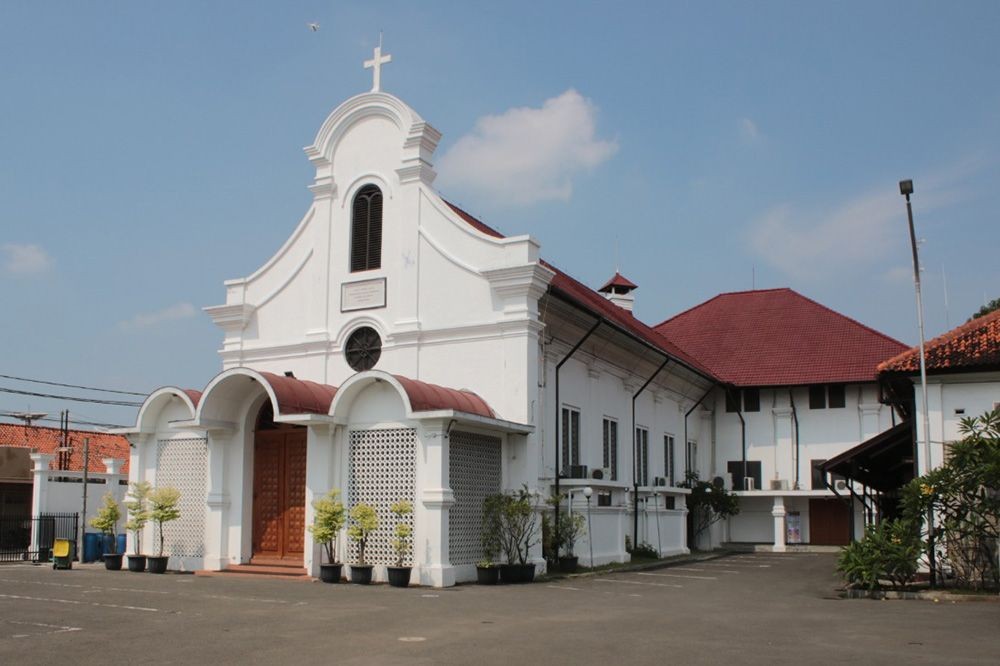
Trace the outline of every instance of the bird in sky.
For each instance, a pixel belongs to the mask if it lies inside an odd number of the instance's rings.
[[[320,27],[319,23],[312,22],[307,24],[310,30],[314,32],[318,31]]]

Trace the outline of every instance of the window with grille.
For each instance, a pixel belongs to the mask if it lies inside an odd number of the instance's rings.
[[[562,471],[564,475],[569,475],[571,466],[580,465],[580,410],[570,407],[562,407],[561,437],[562,451]]]
[[[606,418],[603,421],[603,467],[610,470],[610,480],[618,480],[618,422],[612,419]]]
[[[355,196],[352,211],[350,271],[355,272],[377,269],[381,267],[382,219],[383,197],[379,188],[373,185],[365,185]]]
[[[649,486],[648,471],[649,452],[648,447],[648,429],[640,426],[635,429],[636,437],[636,480],[639,486]]]
[[[664,478],[666,478],[670,486],[675,486],[674,463],[674,452],[675,440],[674,435],[664,434]]]

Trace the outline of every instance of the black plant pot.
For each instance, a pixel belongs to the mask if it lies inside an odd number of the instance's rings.
[[[498,585],[500,574],[500,567],[496,566],[482,567],[477,565],[477,582],[481,585]]]
[[[122,567],[123,554],[104,553],[104,562],[107,570],[120,571]]]
[[[356,584],[367,585],[371,583],[373,565],[350,565],[350,582]]]
[[[578,565],[578,556],[563,556],[559,558],[558,567],[559,571],[563,573],[572,573],[576,572]]]
[[[325,583],[341,583],[342,567],[343,567],[342,563],[338,563],[334,564],[320,564],[320,580]]]
[[[396,587],[408,587],[410,580],[412,567],[398,566],[388,566],[387,569],[388,581],[391,586]]]
[[[508,564],[500,566],[500,581],[503,583],[529,583],[533,581],[535,573],[535,568],[534,564]]]
[[[158,574],[162,574],[166,572],[169,559],[169,556],[147,556],[147,569],[149,573]]]
[[[146,561],[147,559],[145,555],[128,555],[128,570],[131,572],[143,572],[146,567]]]

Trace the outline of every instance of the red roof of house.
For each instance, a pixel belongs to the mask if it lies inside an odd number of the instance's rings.
[[[925,343],[926,365],[928,372],[942,372],[967,370],[993,370],[1000,369],[1000,309],[971,321]],[[908,374],[919,372],[919,347],[914,347],[878,365],[878,371]]]
[[[268,372],[260,372],[274,392],[278,402],[278,412],[283,415],[307,413],[322,414],[327,414],[333,399],[337,391],[336,387]]]
[[[82,471],[84,438],[89,438],[89,460],[88,471],[102,473],[107,471],[101,459],[112,458],[125,461],[120,469],[122,473],[127,474],[129,461],[129,442],[124,436],[90,431],[69,430],[69,444],[72,448],[66,469],[70,471]],[[0,446],[22,447],[57,456],[50,465],[50,469],[55,470],[59,469],[57,448],[62,446],[61,431],[57,428],[0,423]]]
[[[838,313],[788,288],[722,294],[671,318],[655,327],[657,331],[697,359],[722,381],[737,386],[788,386],[827,383],[875,381],[878,363],[904,350],[905,345],[852,319]]]
[[[613,277],[608,280],[604,285],[597,290],[599,292],[605,293],[609,291],[614,287],[622,287],[631,290],[636,289],[638,286],[623,276],[618,272],[616,272]]]
[[[414,412],[443,410],[452,410],[495,419],[495,413],[482,398],[473,392],[465,390],[457,390],[409,378],[399,375],[394,375],[406,392],[410,402],[411,408]]]
[[[632,312],[616,305],[596,291],[578,281],[542,259],[541,264],[553,271],[555,275],[549,285],[550,291],[557,292],[580,307],[624,330],[627,333],[643,341],[707,377],[712,378],[710,370],[703,364],[634,316]],[[485,234],[497,238],[505,238],[502,234],[451,203],[446,202],[452,210],[471,226]]]

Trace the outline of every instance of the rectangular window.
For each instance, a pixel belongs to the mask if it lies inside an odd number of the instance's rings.
[[[828,386],[828,404],[829,408],[844,408],[846,404],[845,386],[841,384],[839,385],[832,385]]]
[[[686,466],[685,473],[688,474],[696,472],[698,463],[697,458],[697,441],[687,441],[686,462]]]
[[[826,459],[814,459],[810,461],[812,474],[811,487],[814,490],[825,490],[826,486],[823,479],[823,475],[820,469],[821,465],[826,462]]]
[[[664,469],[664,476],[669,486],[675,486],[674,465],[674,446],[675,440],[674,435],[664,434],[664,458],[665,462]]]
[[[648,429],[638,426],[635,431],[636,433],[636,479],[639,486],[649,486],[648,471],[649,452],[648,449]]]
[[[813,385],[809,387],[809,409],[826,409],[826,389],[825,385]]]
[[[748,388],[742,390],[743,406],[743,412],[760,412],[760,393],[758,388]]]
[[[746,461],[745,468],[742,460],[728,462],[727,467],[727,471],[731,474],[732,480],[733,488],[739,490],[761,489],[761,461]]]
[[[571,466],[580,464],[580,434],[579,430],[580,418],[580,410],[570,407],[562,407],[562,432],[561,436],[562,452],[562,472],[564,476],[569,475]]]
[[[727,390],[725,394],[726,402],[726,412],[732,413],[740,411],[740,395],[738,390],[734,389],[735,390]]]
[[[603,421],[603,467],[610,470],[610,480],[617,480],[618,476],[618,422],[612,419],[606,418]]]

